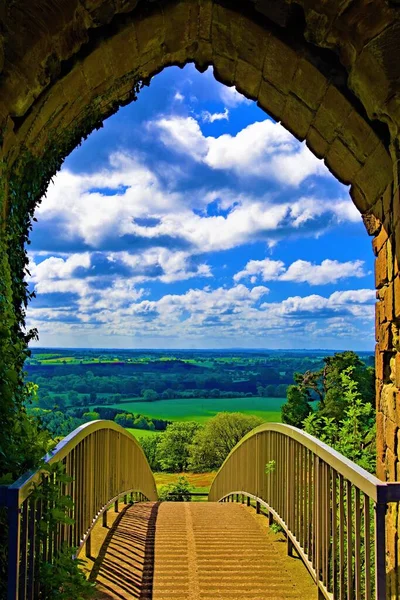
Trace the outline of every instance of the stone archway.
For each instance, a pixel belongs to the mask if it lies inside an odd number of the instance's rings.
[[[0,3],[1,36],[0,81],[1,168],[3,172],[1,198],[4,230],[8,229],[17,207],[27,214],[18,221],[18,227],[29,229],[29,214],[64,157],[88,133],[122,105],[134,99],[137,84],[145,82],[167,66],[194,62],[200,71],[212,64],[216,79],[227,85],[233,85],[306,143],[340,181],[351,185],[351,197],[363,216],[368,233],[374,236],[377,298],[376,319],[377,344],[376,351],[378,443],[378,476],[390,480],[400,479],[399,447],[400,415],[396,403],[400,395],[400,276],[398,267],[400,251],[400,219],[398,134],[400,122],[400,70],[398,64],[400,17],[395,1],[385,0],[331,3],[314,0],[244,0],[233,2],[210,0],[75,0],[30,0],[15,0],[7,7]],[[12,280],[12,273],[24,269],[22,248],[11,258],[10,239],[3,236],[3,281]],[[398,517],[394,512],[389,519],[390,570],[397,572]],[[17,308],[22,293],[11,286],[4,311],[17,313],[14,329],[24,320]],[[26,165],[34,163],[35,178],[31,186],[28,172],[24,186],[15,184],[16,175],[21,183]],[[400,584],[393,575],[393,594]]]

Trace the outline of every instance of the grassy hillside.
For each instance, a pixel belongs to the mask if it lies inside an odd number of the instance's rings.
[[[201,423],[205,422],[216,414],[223,411],[232,412],[240,412],[255,415],[262,418],[267,422],[281,421],[281,415],[280,411],[281,405],[287,400],[283,398],[252,397],[246,398],[213,398],[160,400],[153,402],[145,402],[141,401],[129,402],[124,402],[117,404],[109,404],[110,407],[117,408],[134,413],[139,413],[154,418],[166,419],[173,421],[195,421]]]

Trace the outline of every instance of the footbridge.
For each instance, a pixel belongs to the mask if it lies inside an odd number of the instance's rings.
[[[388,504],[400,501],[400,484],[382,482],[323,443],[296,428],[276,423],[265,424],[250,432],[232,451],[216,475],[206,503],[159,503],[154,478],[140,445],[126,430],[110,421],[95,421],[82,426],[68,436],[46,457],[40,470],[27,474],[10,486],[0,488],[0,503],[7,512],[9,544],[8,561],[8,600],[35,600],[41,597],[39,568],[44,562],[53,563],[63,546],[75,547],[88,566],[91,579],[97,583],[98,598],[137,598],[153,600],[260,599],[317,598],[331,600],[385,600],[387,583],[385,517]],[[66,519],[57,519],[57,497],[65,500]],[[273,523],[279,526],[279,536],[269,530]]]

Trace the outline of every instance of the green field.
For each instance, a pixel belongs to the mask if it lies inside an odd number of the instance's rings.
[[[127,429],[135,438],[139,440],[144,438],[151,437],[158,432],[138,429],[128,428]]]
[[[157,418],[175,421],[195,421],[201,423],[205,422],[219,412],[239,412],[258,416],[269,422],[281,422],[281,415],[280,411],[281,405],[287,400],[284,398],[250,397],[244,398],[210,398],[161,400],[153,402],[134,401],[129,401],[108,405],[111,407],[134,413],[139,413],[152,418]]]

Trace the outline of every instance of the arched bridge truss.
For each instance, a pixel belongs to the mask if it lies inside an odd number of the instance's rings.
[[[386,596],[386,511],[389,503],[400,501],[400,484],[383,482],[313,437],[295,428],[283,424],[267,423],[250,432],[230,453],[214,479],[208,500],[212,502],[247,501],[248,505],[253,504],[258,512],[266,511],[271,525],[274,521],[282,528],[287,538],[288,553],[297,552],[315,581],[319,599],[385,600]],[[90,533],[100,517],[107,523],[107,509],[121,498],[139,501],[155,501],[158,497],[154,478],[140,445],[126,430],[110,421],[95,421],[82,426],[65,438],[44,460],[43,468],[36,472],[25,475],[9,487],[0,488],[0,505],[7,506],[9,527],[9,563],[8,600],[30,600],[38,597],[38,582],[36,578],[38,561],[52,561],[64,543],[79,548],[85,545],[90,555]],[[70,513],[72,523],[60,523],[44,542],[38,535],[38,528],[42,515],[50,507],[33,491],[50,477],[45,466],[62,462],[70,481],[58,483],[61,493],[72,497],[74,506]]]

